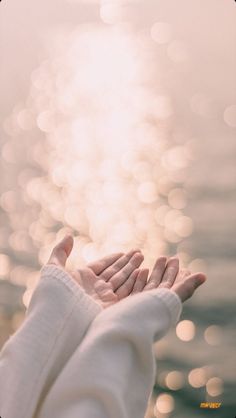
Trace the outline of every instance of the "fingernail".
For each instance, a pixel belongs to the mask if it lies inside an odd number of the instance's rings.
[[[66,234],[63,239],[64,240],[69,239],[67,238],[72,237],[72,235],[70,234]]]
[[[156,259],[160,262],[166,263],[167,259],[167,257],[165,256],[161,256]]]
[[[179,264],[179,259],[176,257],[171,257],[168,261],[168,263],[172,262],[173,263]]]

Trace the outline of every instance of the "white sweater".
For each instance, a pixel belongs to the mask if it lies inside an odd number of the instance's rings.
[[[143,418],[154,381],[155,365],[151,344],[164,336],[171,326],[178,321],[182,307],[181,301],[175,293],[167,289],[153,290],[130,296],[103,311],[68,274],[58,267],[50,265],[42,267],[40,280],[31,300],[23,325],[5,344],[0,354],[0,418]]]

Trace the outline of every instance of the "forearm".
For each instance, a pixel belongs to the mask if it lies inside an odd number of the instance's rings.
[[[101,309],[99,305],[89,298],[74,280],[60,268],[51,265],[42,267],[39,283],[33,295],[22,327],[7,341],[0,354],[0,415],[4,418],[32,418],[39,402],[45,395],[70,357],[81,342],[90,323]]]
[[[88,332],[80,346],[75,352],[58,378],[55,382],[45,400],[38,418],[46,418],[50,416],[73,418],[128,418],[132,417],[143,418],[154,381],[155,364],[152,349],[152,343],[164,336],[173,323],[177,322],[181,311],[181,302],[175,294],[168,290],[151,290],[138,295],[132,296],[107,309],[98,315],[91,325]]]

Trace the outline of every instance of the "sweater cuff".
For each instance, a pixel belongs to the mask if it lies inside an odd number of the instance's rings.
[[[41,276],[40,280],[55,279],[60,283],[79,300],[80,304],[88,311],[93,311],[95,315],[100,312],[102,309],[101,305],[91,298],[77,282],[71,277],[69,273],[68,273],[60,267],[52,264],[46,264],[40,269]]]
[[[163,301],[163,302],[166,306],[167,307],[171,317],[171,321],[174,325],[175,324],[177,323],[180,317],[182,310],[182,304],[181,300],[177,294],[173,291],[169,289],[165,288],[161,288],[163,289],[156,289],[155,294],[158,298],[159,299]]]

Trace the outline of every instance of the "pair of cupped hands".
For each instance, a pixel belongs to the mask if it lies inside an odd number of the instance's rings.
[[[165,288],[169,289],[177,294],[182,302],[190,298],[198,287],[205,282],[206,277],[202,272],[192,274],[188,269],[180,269],[179,264],[179,260],[176,256],[168,258],[164,256],[158,257],[150,274],[149,269],[140,267],[144,259],[143,255],[139,249],[135,249],[125,253],[114,253],[98,260],[90,263],[85,267],[70,271],[66,271],[66,262],[72,250],[74,242],[72,235],[66,235],[53,249],[48,261],[47,265],[55,265],[67,272],[84,290],[88,295],[105,308],[131,295],[142,292],[147,290]]]

